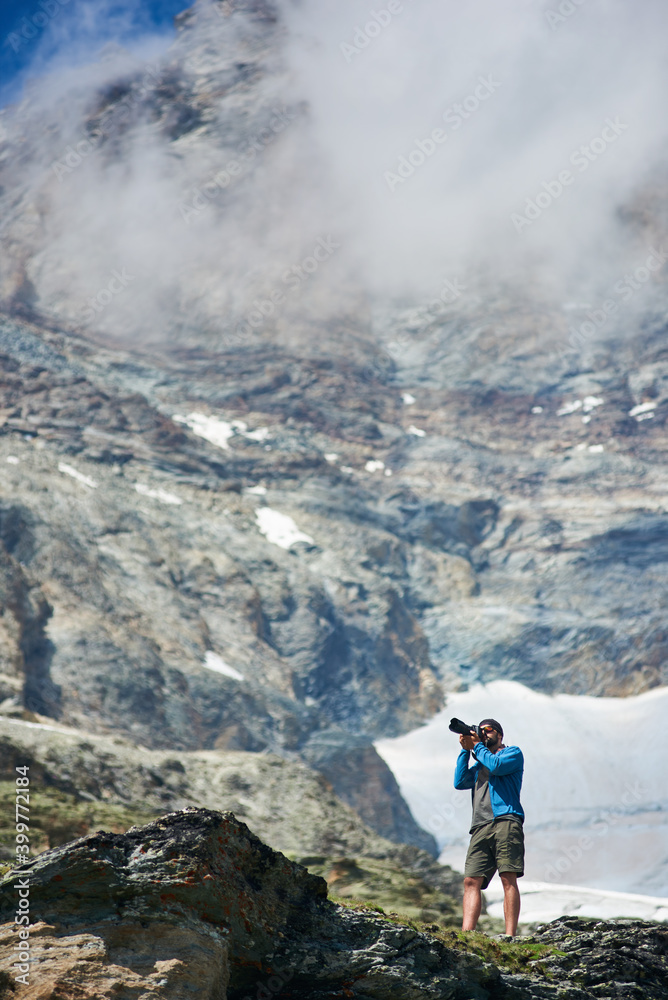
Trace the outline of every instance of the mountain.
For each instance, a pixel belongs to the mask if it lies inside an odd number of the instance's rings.
[[[477,681],[513,680],[541,692],[623,697],[667,684],[665,608],[668,525],[665,508],[668,359],[666,355],[665,172],[649,169],[614,213],[618,243],[610,285],[592,283],[590,300],[565,298],[563,288],[479,263],[464,279],[423,297],[380,293],[365,281],[338,197],[322,198],[330,173],[311,104],[292,65],[288,21],[272,2],[241,1],[198,4],[177,19],[178,37],[168,54],[150,65],[111,47],[91,66],[46,81],[0,117],[1,240],[0,281],[0,712],[132,741],[156,752],[267,752],[312,766],[379,835],[436,853],[435,840],[416,824],[372,741],[405,734],[433,716],[449,694]]]

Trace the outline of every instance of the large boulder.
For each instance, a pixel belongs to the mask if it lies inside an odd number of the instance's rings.
[[[286,995],[307,997],[356,996],[389,1000],[394,997],[488,998],[500,982],[499,972],[473,956],[460,955],[424,933],[367,913],[346,909],[328,901],[326,882],[267,846],[230,813],[193,809],[175,813],[124,834],[98,833],[45,853],[15,869],[0,885],[0,952],[3,967],[21,975],[14,963],[18,938],[13,922],[20,884],[28,884],[31,921],[29,989],[20,981],[18,996],[89,999],[147,997],[174,1000],[196,996],[199,1000]]]

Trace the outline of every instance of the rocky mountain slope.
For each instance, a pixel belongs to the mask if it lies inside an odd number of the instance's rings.
[[[369,295],[335,245],[341,240],[313,181],[322,162],[311,135],[308,104],[294,92],[280,11],[262,0],[199,5],[178,19],[179,38],[165,59],[149,69],[123,55],[1,114],[0,167],[3,254],[0,263],[0,710],[11,715],[27,710],[83,730],[119,735],[158,751],[267,751],[312,765],[377,833],[434,851],[433,839],[416,828],[371,741],[411,730],[440,707],[448,690],[502,676],[545,690],[622,696],[668,682],[665,418],[668,414],[665,268],[661,250],[629,312],[572,346],[568,326],[588,309],[478,274],[454,301],[380,302]],[[619,214],[632,273],[665,238],[662,180],[655,176]]]
[[[529,940],[502,948],[487,941],[486,962],[476,952],[479,935],[436,934],[369,910],[343,907],[328,900],[326,882],[268,847],[231,814],[187,809],[125,834],[94,834],[24,864],[0,884],[0,912],[5,920],[14,914],[18,884],[30,883],[30,914],[35,923],[29,937],[31,964],[16,961],[16,926],[5,921],[0,932],[5,996],[57,995],[63,998],[154,996],[171,1000],[192,995],[219,1000],[253,995],[283,997],[330,997],[407,998],[450,997],[454,1000],[567,997],[577,1000],[635,997],[656,1000],[666,996],[667,930],[640,921],[615,923],[558,920]],[[26,980],[21,964],[30,969]]]

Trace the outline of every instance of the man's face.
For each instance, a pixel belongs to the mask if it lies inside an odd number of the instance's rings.
[[[486,747],[491,750],[495,750],[501,743],[501,734],[499,733],[489,725],[481,727],[483,735],[483,742]]]

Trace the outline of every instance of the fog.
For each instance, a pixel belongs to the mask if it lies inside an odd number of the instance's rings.
[[[666,85],[665,33],[668,10],[656,2],[635,5],[594,0],[561,4],[565,17],[556,3],[496,2],[405,2],[378,32],[367,4],[345,0],[324,5],[303,3],[290,7],[291,62],[298,70],[298,88],[309,96],[315,137],[326,156],[336,192],[346,209],[346,221],[375,286],[384,291],[404,286],[429,289],[442,271],[456,274],[485,259],[496,273],[508,266],[519,272],[542,261],[541,276],[578,286],[607,263],[614,267],[621,237],[616,210],[632,198],[665,154],[667,122],[661,108]],[[439,126],[446,138],[432,150],[423,142]],[[527,224],[518,219],[538,196],[539,207]],[[572,177],[560,192],[558,175],[568,169]],[[605,124],[611,119],[619,124],[616,131]]]
[[[142,34],[127,48],[93,46],[90,27],[56,17],[57,51],[35,45],[35,73],[25,101],[4,113],[1,292],[6,304],[30,307],[64,325],[120,339],[140,336],[147,342],[204,337],[212,347],[247,343],[251,334],[285,337],[334,315],[351,316],[362,326],[369,306],[384,300],[420,303],[435,298],[446,279],[457,288],[514,288],[514,295],[557,302],[597,301],[630,268],[644,263],[652,245],[652,226],[630,226],[628,208],[647,200],[646,190],[662,181],[668,125],[665,115],[667,8],[657,1],[631,7],[620,0],[564,0],[560,3],[426,0],[380,2],[281,0],[279,24],[273,24],[262,2],[200,0],[196,17],[169,48],[163,35]],[[91,24],[105,24],[106,6],[90,4]]]

